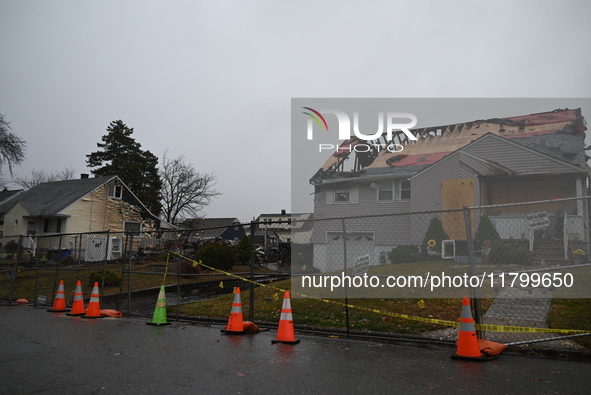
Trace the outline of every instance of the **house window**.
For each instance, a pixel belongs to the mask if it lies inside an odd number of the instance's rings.
[[[124,232],[128,233],[132,233],[133,236],[137,236],[141,235],[142,226],[140,222],[136,222],[126,221],[124,223]]]
[[[61,218],[46,218],[44,221],[44,228],[43,232],[46,233],[61,233]]]
[[[409,180],[403,180],[401,181],[400,182],[400,200],[410,200],[411,198],[411,184]]]
[[[122,197],[122,193],[123,189],[122,186],[115,185],[111,184],[108,188],[108,197],[117,199],[121,199]]]
[[[378,183],[378,201],[392,201],[393,199],[393,182],[391,181],[382,181]]]
[[[334,199],[335,203],[340,202],[349,202],[350,200],[350,189],[348,188],[338,188],[340,189],[335,189],[334,195]]]

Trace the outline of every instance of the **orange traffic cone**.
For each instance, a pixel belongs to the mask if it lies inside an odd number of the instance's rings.
[[[91,296],[86,313],[86,314],[81,317],[85,318],[101,318],[100,307],[99,295],[98,282],[95,282],[94,285]]]
[[[240,292],[240,288],[236,287],[233,301],[229,319],[228,321],[228,325],[224,327],[221,331],[226,334],[245,334],[242,313],[242,308]]]
[[[285,291],[282,309],[280,319],[276,340],[272,340],[272,344],[273,343],[298,344],[300,340],[295,338],[293,321],[292,312],[290,301],[290,295],[289,291]]]
[[[54,301],[53,308],[49,310],[46,311],[50,312],[63,312],[67,311],[66,306],[65,296],[64,285],[64,281],[60,280],[59,286]]]
[[[83,295],[81,287],[81,281],[78,280],[76,286],[75,295],[73,301],[72,308],[70,312],[65,315],[72,316],[80,316],[86,314],[84,306]]]
[[[460,327],[456,353],[452,355],[452,358],[474,360],[483,360],[485,355],[481,351],[478,343],[478,339],[473,318],[471,313],[470,302],[468,298],[464,296],[462,304],[462,309],[460,321]]]

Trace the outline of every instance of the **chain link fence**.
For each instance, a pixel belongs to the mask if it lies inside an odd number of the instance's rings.
[[[72,303],[76,281],[81,281],[84,297],[88,298],[95,282],[99,283],[102,308],[149,317],[153,312],[160,287],[164,285],[170,319],[193,318],[223,322],[227,319],[236,287],[241,287],[244,318],[272,325],[278,322],[284,290],[291,289],[294,320],[299,327],[338,334],[385,335],[453,344],[458,338],[458,328],[448,322],[459,322],[462,296],[471,296],[475,321],[489,329],[480,331],[481,337],[509,344],[520,344],[552,339],[558,346],[578,347],[555,334],[530,331],[498,331],[498,327],[555,328],[591,330],[591,327],[573,328],[553,318],[556,301],[570,299],[588,303],[591,288],[588,261],[589,243],[587,199],[562,199],[534,203],[465,208],[457,210],[319,219],[295,217],[275,228],[270,222],[243,224],[245,237],[222,237],[225,227],[153,232],[114,232],[0,237],[0,298],[11,302],[23,297],[41,306],[51,306],[60,280],[66,283],[66,303]],[[565,287],[571,279],[578,287]]]

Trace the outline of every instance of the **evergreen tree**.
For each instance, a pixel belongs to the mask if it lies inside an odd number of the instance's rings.
[[[143,151],[140,144],[132,137],[133,130],[120,120],[111,122],[107,130],[108,134],[101,137],[102,143],[96,143],[99,150],[87,155],[87,166],[96,169],[91,170],[92,174],[97,177],[111,175],[117,175],[150,211],[157,216],[161,213],[160,192],[162,184],[157,168],[158,158],[149,151]]]
[[[433,217],[430,222],[427,230],[422,242],[421,247],[421,253],[425,259],[429,257],[428,249],[437,253],[441,254],[442,250],[441,246],[443,240],[447,240],[450,238],[445,231],[442,223],[440,219],[436,217]],[[434,246],[430,246],[431,243]]]
[[[485,214],[483,214],[480,219],[477,231],[473,238],[474,243],[477,248],[480,248],[486,240],[489,240],[491,244],[496,243],[501,241],[501,237],[489,217]]]
[[[250,261],[251,257],[251,245],[249,237],[246,235],[241,238],[241,239],[235,248],[236,253],[238,257],[238,261],[242,263],[247,263]]]

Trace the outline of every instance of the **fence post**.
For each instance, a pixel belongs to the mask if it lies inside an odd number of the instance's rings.
[[[466,235],[468,247],[468,258],[469,262],[470,276],[476,275],[476,267],[471,225],[471,210],[465,206],[463,208],[466,230]],[[481,311],[481,306],[478,289],[470,287],[470,291],[474,314],[474,319],[477,324],[482,324]],[[477,332],[478,338],[484,339],[484,332],[479,330]]]
[[[133,233],[131,234],[130,249],[130,254],[128,272],[128,312],[131,313],[131,308],[132,286],[132,282],[133,260]],[[123,282],[123,277],[122,280]]]
[[[341,222],[342,222],[343,247],[344,271],[345,275],[347,270],[347,250],[346,235],[345,218],[342,218]],[[350,335],[349,312],[348,288],[345,284],[345,310],[346,332],[347,337]]]
[[[39,269],[39,236],[35,236],[35,253],[34,251],[35,257],[35,280],[34,299],[34,303],[35,307],[37,305],[38,297],[38,291]]]
[[[254,245],[254,241],[255,227],[254,229],[255,222],[251,220],[250,227],[250,244],[251,248],[250,265],[250,270],[251,274],[250,279],[251,279],[250,286],[250,292],[249,315],[249,320],[254,322],[255,308],[255,289],[253,281],[254,281],[255,254]]]
[[[59,277],[58,279],[61,261],[60,256],[61,258],[61,253],[62,239],[62,235],[60,234],[58,238],[57,260],[56,265],[54,280],[52,295],[52,300],[51,304],[55,303],[55,299],[58,283]],[[50,246],[53,246],[53,242],[51,242]]]
[[[584,229],[585,235],[584,233],[584,238],[586,245],[587,248],[586,253],[586,257],[585,261],[588,263],[589,259],[589,255],[591,252],[590,238],[589,231],[589,210],[588,203],[589,203],[588,199],[583,199],[583,210],[582,214],[583,218]]]
[[[178,321],[179,319],[179,311],[181,292],[181,265],[179,261],[176,265],[177,271],[177,291],[176,298],[177,302],[175,308],[175,320]],[[167,249],[168,253],[169,255],[170,253],[170,248]]]
[[[75,239],[74,256],[77,260],[77,281],[81,281],[81,269],[83,256],[82,255],[82,239],[83,237],[81,233],[80,235],[76,236]]]
[[[101,293],[103,292],[105,284],[105,280],[107,268],[107,261],[109,256],[110,238],[110,230],[111,229],[107,230],[106,239],[106,243],[104,259],[103,264],[103,271],[101,287]]]
[[[22,235],[19,235],[18,242],[18,244],[16,254],[14,261],[14,266],[12,272],[11,287],[9,299],[9,303],[12,303],[12,300],[14,295],[14,291],[18,269],[18,266],[21,248],[22,239]]]
[[[129,241],[130,233],[125,233],[125,231],[122,235],[122,251],[121,258],[122,266],[121,270],[120,287],[120,291],[117,296],[116,301],[116,310],[119,310],[119,301],[121,294],[122,296],[123,288],[123,282],[126,264],[124,263],[125,255],[127,252],[127,246],[129,245]],[[125,243],[123,243],[123,238],[125,238]],[[133,237],[133,234],[131,234],[131,237]],[[131,253],[129,256],[131,257]]]

